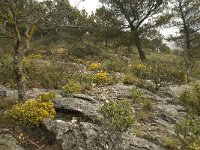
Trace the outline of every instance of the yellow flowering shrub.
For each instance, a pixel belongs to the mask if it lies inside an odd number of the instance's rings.
[[[147,67],[143,64],[139,64],[134,67],[138,70],[145,70],[146,68]]]
[[[101,71],[93,75],[93,82],[99,84],[104,84],[109,82],[110,80],[110,78],[107,72],[103,71]]]
[[[9,117],[16,123],[20,125],[27,126],[38,126],[44,118],[54,118],[54,117],[56,114],[56,112],[53,106],[53,104],[50,100],[50,98],[56,97],[55,96],[55,95],[51,93],[47,94],[43,94],[41,95],[36,99],[30,99],[24,102],[14,105],[9,112]],[[47,99],[48,97],[49,99]]]
[[[134,71],[137,77],[143,77],[143,73],[144,75],[147,69],[147,67],[143,64],[138,64],[134,67]]]
[[[89,66],[89,70],[93,70],[91,71],[98,70],[100,67],[100,63],[91,63]]]

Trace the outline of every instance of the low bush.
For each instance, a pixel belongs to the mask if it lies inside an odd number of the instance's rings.
[[[142,97],[143,93],[136,88],[134,87],[129,90],[130,96],[132,98],[136,101],[134,102],[140,101],[141,97]]]
[[[81,87],[80,83],[79,83],[75,81],[72,80],[70,81],[65,85],[62,87],[62,92],[64,96],[77,93],[81,93]]]
[[[148,120],[149,116],[149,112],[141,110],[139,111],[137,111],[136,116],[138,122],[146,122]]]
[[[18,124],[22,126],[38,126],[44,118],[54,118],[55,114],[56,114],[53,104],[50,100],[51,97],[52,99],[55,95],[51,93],[48,94],[42,95],[41,95],[36,99],[30,99],[24,102],[14,105],[8,113],[8,116],[13,120],[15,124]]]
[[[0,84],[2,84],[9,85],[13,87],[14,85],[14,75],[13,62],[13,58],[12,60],[9,56],[8,58],[3,58],[5,59],[0,60]]]
[[[93,75],[93,81],[94,83],[102,85],[103,84],[110,83],[108,82],[112,79],[110,78],[108,73],[104,71],[101,71]]]
[[[195,85],[192,91],[184,91],[178,98],[178,103],[186,107],[186,108],[190,114],[195,115],[195,114],[200,115],[200,85]]]
[[[89,70],[94,71],[100,69],[100,63],[93,63],[88,66]]]
[[[154,89],[153,92],[157,92],[160,88],[161,87],[166,86],[172,84],[181,84],[185,83],[186,80],[184,72],[180,67],[173,66],[168,64],[152,61],[154,62],[149,63],[149,65],[139,64],[135,66],[133,71],[137,77],[141,79],[150,80],[152,81],[154,85]]]
[[[105,104],[101,107],[100,112],[101,112],[103,116],[103,120],[102,121],[105,126],[113,130],[121,131],[125,131],[129,128],[134,126],[135,119],[134,115],[134,111],[133,109],[130,101],[126,99],[122,100],[114,100],[109,102]]]
[[[135,76],[130,74],[128,74],[124,77],[123,82],[124,84],[129,85],[133,85],[137,83],[137,80]]]
[[[127,69],[127,65],[129,65],[120,59],[118,58],[112,58],[110,59],[106,61],[105,60],[103,64],[102,62],[102,69],[107,71],[108,72],[125,72]]]
[[[167,137],[169,138],[165,138],[164,141],[164,147],[170,150],[178,150],[178,144],[179,142],[175,139],[171,137],[172,138]]]
[[[29,88],[35,88],[35,87],[39,88],[58,89],[62,88],[66,83],[67,81],[68,83],[69,78],[72,79],[78,74],[78,70],[76,66],[74,65],[64,63],[60,62],[54,62],[43,60],[34,60],[26,58],[23,63],[24,72],[25,72],[27,80],[27,84]]]
[[[142,110],[145,111],[152,112],[153,110],[153,104],[152,100],[146,99],[145,98],[142,104]]]
[[[74,45],[73,44],[72,48],[69,49],[69,54],[73,56],[75,56],[79,58],[87,58],[89,56],[94,56],[92,57],[98,56],[98,57],[102,55],[102,49],[91,44],[77,45],[78,44]]]
[[[190,118],[185,118],[185,119],[178,122],[175,126],[175,132],[178,138],[182,144],[182,149],[191,150],[199,150],[200,148],[200,122],[198,118],[192,118],[188,117]]]
[[[133,69],[135,69],[133,71],[138,78],[146,78],[147,72],[147,66],[144,64],[139,64],[135,65]]]

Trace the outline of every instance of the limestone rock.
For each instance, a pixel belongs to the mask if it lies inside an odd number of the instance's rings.
[[[46,119],[43,123],[45,128],[56,137],[56,140],[59,141],[63,149],[64,150],[86,150],[90,149],[97,150],[163,150],[162,148],[146,140],[139,138],[138,138],[132,134],[128,133],[109,132],[101,128],[94,124],[82,122],[78,123],[65,122],[63,121]]]
[[[94,103],[87,100],[70,97],[66,97],[68,98],[62,98],[53,100],[54,106],[57,111],[66,112],[78,112],[82,114],[90,119],[94,121],[99,121],[100,117],[101,119],[101,114],[98,112],[102,104],[98,103],[99,102]]]
[[[19,144],[17,140],[10,134],[8,134],[0,133],[0,150],[24,150]]]

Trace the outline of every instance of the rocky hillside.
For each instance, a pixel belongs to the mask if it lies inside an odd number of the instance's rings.
[[[174,149],[180,149],[180,143],[174,144],[171,138],[177,137],[174,128],[175,124],[184,118],[187,113],[184,107],[176,103],[176,98],[182,92],[186,90],[190,90],[194,87],[190,85],[176,85],[170,86],[160,89],[160,91],[155,94],[146,89],[136,87],[135,85],[126,85],[121,83],[104,86],[93,86],[82,94],[77,94],[63,95],[61,90],[54,91],[56,94],[56,98],[52,99],[57,114],[55,119],[44,119],[40,127],[48,137],[49,145],[55,145],[55,142],[62,150],[77,150],[81,149],[84,150],[93,149],[102,150],[106,149],[111,150],[115,149],[118,150],[151,150]],[[116,131],[109,129],[102,125],[102,115],[99,109],[106,103],[108,103],[114,99],[120,100],[127,99],[131,102],[136,117],[135,126],[123,132]],[[12,130],[3,125],[0,130],[0,150],[22,150],[27,148],[22,144],[20,135],[16,136]],[[6,88],[2,86],[0,90],[1,97],[4,102],[16,97],[17,91]],[[46,89],[37,89],[35,88],[27,91],[28,98],[35,98],[42,93],[50,91]],[[137,97],[132,96],[131,89],[135,89],[142,93],[139,103],[136,98]],[[46,147],[43,145],[38,145],[33,142],[31,146],[41,150]],[[1,115],[6,112],[1,110]],[[145,105],[148,101],[150,103]]]

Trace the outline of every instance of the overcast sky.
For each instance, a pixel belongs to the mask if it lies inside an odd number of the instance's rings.
[[[76,6],[78,4],[77,8],[81,9],[85,9],[89,14],[93,11],[95,11],[98,6],[99,8],[100,2],[99,4],[98,0],[85,0],[84,2],[80,2],[80,0],[69,0],[72,6]]]

